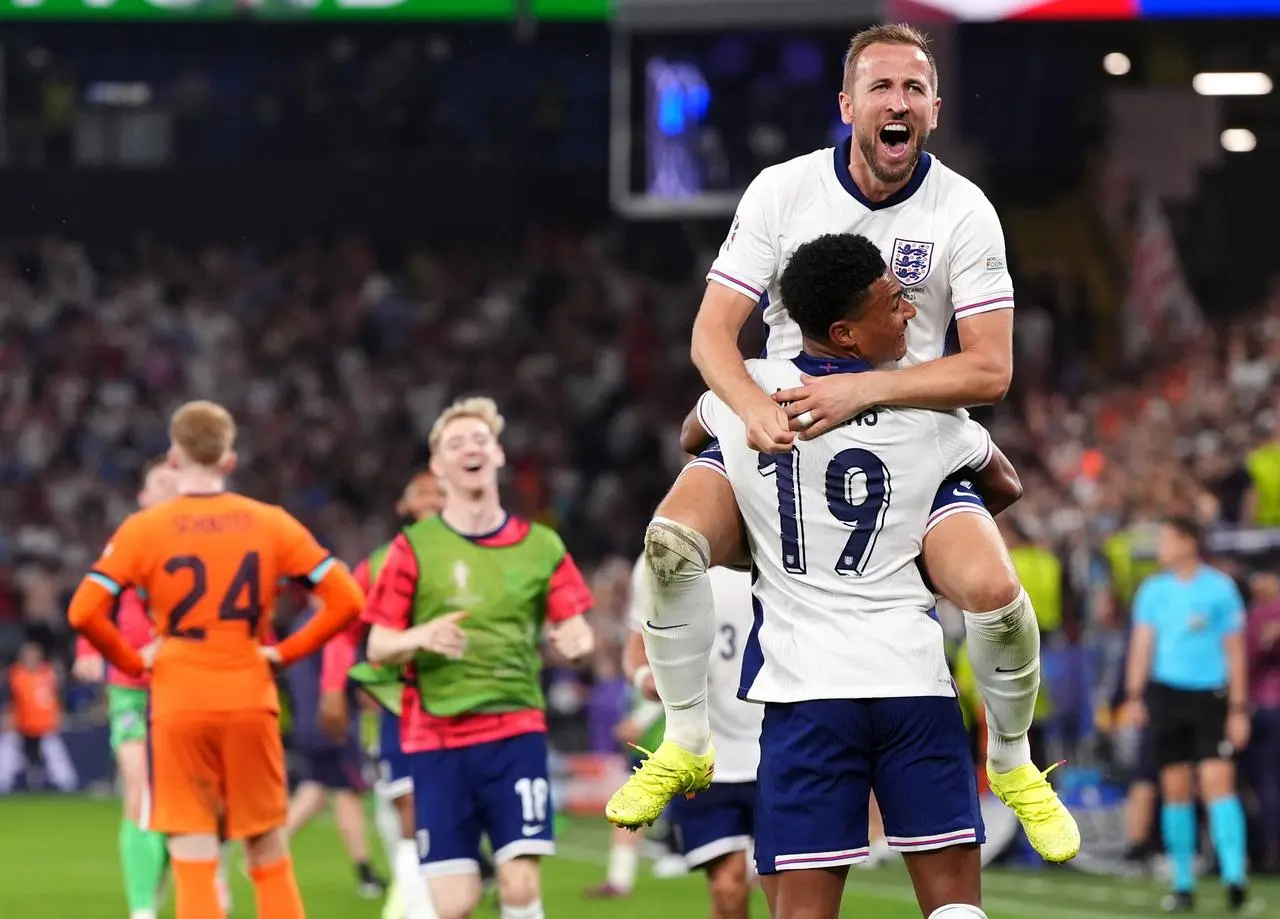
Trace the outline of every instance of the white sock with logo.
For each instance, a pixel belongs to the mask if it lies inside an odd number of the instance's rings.
[[[1027,734],[1033,720],[1040,682],[1040,635],[1035,611],[1025,591],[1020,591],[1019,596],[1007,606],[985,613],[964,612],[969,659],[986,708],[988,742],[987,755],[990,768],[999,775],[1032,762]]]

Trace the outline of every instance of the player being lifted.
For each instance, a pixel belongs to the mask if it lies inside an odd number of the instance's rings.
[[[319,546],[310,533],[284,510],[227,492],[225,481],[236,465],[234,420],[222,406],[202,401],[182,405],[171,418],[169,462],[175,471],[177,496],[126,518],[73,596],[68,618],[111,665],[136,678],[151,669],[153,828],[166,834],[175,875],[177,919],[224,919],[215,891],[220,823],[228,838],[243,840],[260,916],[299,919],[305,915],[284,837],[287,791],[273,665],[285,666],[313,653],[358,615],[364,598],[348,571]],[[325,604],[308,625],[274,648],[263,644],[281,579],[300,579]],[[120,594],[131,587],[147,598],[159,638],[139,654],[111,622],[110,612]]]
[[[120,858],[127,904],[132,919],[155,919],[156,899],[167,863],[164,835],[147,829],[150,796],[147,757],[147,731],[148,679],[130,677],[114,666],[108,667],[99,653],[81,636],[77,641],[73,673],[81,682],[106,682],[111,747],[123,787],[123,812],[119,838]],[[153,640],[153,626],[145,605],[132,588],[119,594],[116,615],[118,626],[126,641],[137,651]],[[138,505],[143,510],[176,495],[175,473],[161,456],[145,467],[142,487],[137,494]]]
[[[981,918],[979,845],[985,838],[968,740],[945,653],[943,632],[932,611],[934,600],[916,564],[939,483],[958,473],[981,478],[988,501],[1003,508],[1020,494],[1015,475],[982,427],[959,414],[912,409],[871,409],[831,432],[779,455],[758,454],[747,445],[743,422],[710,392],[695,409],[694,423],[720,440],[725,466],[741,507],[755,569],[755,618],[744,655],[740,694],[763,705],[756,856],[761,875],[778,874],[769,886],[777,919],[837,917],[848,866],[868,857],[868,796],[875,792],[889,844],[905,855],[922,914],[933,919]],[[902,357],[914,309],[873,243],[860,235],[825,235],[798,248],[781,279],[781,287],[803,335],[803,350],[795,358],[749,361],[751,378],[770,392],[792,387],[802,375],[866,372]]]
[[[556,651],[571,661],[591,652],[594,636],[583,616],[593,604],[587,586],[559,537],[550,529],[506,514],[500,502],[497,477],[506,459],[497,440],[504,424],[492,399],[476,397],[455,402],[435,421],[429,439],[433,469],[444,483],[445,503],[441,513],[410,526],[394,539],[364,614],[371,626],[367,652],[371,664],[408,664],[410,680],[402,696],[401,745],[410,760],[421,862],[435,910],[442,919],[466,919],[482,897],[477,865],[482,834],[487,836],[495,854],[502,919],[543,919],[538,858],[554,853],[543,696],[540,685],[540,640],[544,622]]]
[[[811,439],[875,405],[951,409],[1001,400],[1011,381],[1014,296],[998,217],[980,189],[922,150],[941,108],[935,64],[924,35],[909,26],[883,25],[856,34],[848,49],[839,101],[843,120],[853,128],[850,141],[765,169],[747,189],[716,262],[693,329],[692,356],[708,385],[743,420],[748,445],[764,454],[785,457],[799,439]],[[967,643],[988,714],[988,773],[993,791],[1016,813],[1035,849],[1050,862],[1070,860],[1079,850],[1079,829],[1031,758],[1027,736],[1041,679],[1037,620],[993,521],[975,495],[947,484],[941,488],[930,513],[935,524],[923,546],[924,564],[937,591],[965,611]],[[682,476],[661,504],[645,535],[646,555],[656,580],[654,619],[645,634],[651,667],[666,709],[665,743],[609,804],[609,818],[624,826],[649,822],[675,793],[705,787],[712,762],[706,707],[706,662],[714,638],[706,570],[723,562],[741,537],[730,491],[722,479],[708,471]],[[917,312],[898,371],[823,375],[807,374],[770,398],[745,370],[737,344],[740,327],[767,295],[768,357],[795,357],[802,339],[778,283],[795,246],[825,233],[862,233],[878,246]],[[944,357],[953,323],[961,351]]]

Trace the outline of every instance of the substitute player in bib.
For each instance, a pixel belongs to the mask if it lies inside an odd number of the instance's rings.
[[[762,876],[777,874],[773,915],[779,919],[836,919],[848,867],[868,857],[868,797],[875,792],[889,843],[905,855],[923,916],[940,919],[981,916],[979,847],[984,834],[968,739],[945,654],[944,637],[917,562],[938,483],[958,473],[983,476],[990,500],[1006,504],[1019,495],[1016,479],[982,427],[959,414],[913,409],[871,409],[833,431],[778,455],[760,454],[748,447],[743,422],[710,392],[699,401],[693,418],[723,449],[724,465],[742,511],[755,568],[754,619],[743,656],[740,695],[764,705],[755,860]],[[901,357],[914,309],[873,243],[863,237],[846,234],[822,236],[798,248],[781,281],[805,341],[797,357],[749,362],[751,377],[769,391],[788,388],[803,374],[861,373]]]
[[[155,829],[166,834],[175,875],[177,919],[224,919],[215,888],[220,826],[229,839],[242,839],[261,917],[300,919],[305,915],[283,833],[287,792],[273,665],[286,666],[314,652],[358,615],[364,598],[346,568],[334,561],[302,525],[282,509],[227,492],[225,481],[236,465],[234,420],[222,406],[202,401],[182,405],[171,418],[169,464],[175,469],[177,496],[126,518],[72,598],[68,619],[109,662],[134,678],[151,669],[151,739]],[[305,627],[273,648],[264,644],[281,579],[300,579],[325,605]],[[119,595],[131,587],[147,598],[159,638],[140,653],[130,646],[109,617]]]
[[[750,446],[766,454],[786,454],[799,438],[813,438],[875,405],[902,405],[946,410],[999,401],[1011,381],[1013,285],[1006,267],[1004,238],[994,209],[977,187],[922,150],[940,111],[936,68],[924,35],[908,26],[879,26],[855,35],[847,54],[839,104],[853,135],[846,143],[767,168],[748,187],[718,257],[709,271],[707,290],[693,327],[692,356],[708,385],[742,418]],[[1034,848],[1049,861],[1068,861],[1079,849],[1079,829],[1031,758],[1027,739],[1040,681],[1039,636],[1035,615],[991,516],[971,490],[949,483],[940,488],[931,511],[935,524],[923,546],[923,559],[936,590],[966,612],[967,642],[988,714],[988,772],[993,791],[1015,811]],[[797,246],[824,233],[863,234],[878,246],[917,313],[896,371],[805,376],[770,399],[746,372],[736,343],[742,323],[764,302],[769,357],[795,357],[802,338],[779,288],[782,271]],[[703,784],[711,761],[705,698],[705,662],[714,637],[707,610],[705,570],[723,562],[739,538],[728,487],[709,472],[681,477],[661,505],[645,539],[657,581],[655,623],[689,622],[689,629],[647,630],[648,655],[667,710],[667,746],[657,751],[666,770],[684,774],[679,786]],[[618,802],[619,818],[634,822],[665,802]],[[944,357],[952,327],[961,351]]]
[[[320,715],[332,737],[344,737],[353,722],[347,700],[348,680],[360,685],[381,707],[378,744],[378,779],[374,787],[376,801],[375,822],[382,837],[392,869],[392,881],[383,915],[385,919],[434,919],[435,915],[420,868],[415,832],[412,776],[400,740],[400,708],[405,684],[399,668],[356,664],[370,627],[361,619],[326,645],[321,678]],[[437,477],[427,468],[413,475],[396,504],[396,513],[402,527],[431,516],[442,508],[445,500]],[[352,573],[367,595],[380,575],[391,547],[389,541],[375,549]]]
[[[544,623],[557,652],[571,661],[591,652],[594,634],[582,615],[593,605],[589,590],[559,537],[551,529],[507,515],[499,500],[498,473],[506,461],[498,440],[504,423],[492,399],[474,398],[457,401],[436,420],[429,437],[433,469],[444,483],[445,503],[441,513],[412,525],[395,538],[364,614],[371,627],[367,650],[370,663],[408,665],[410,680],[402,699],[401,746],[410,757],[420,858],[435,910],[442,919],[466,919],[482,898],[478,862],[482,834],[494,848],[502,919],[543,919],[538,858],[554,853],[540,648]]]
[[[148,828],[150,794],[146,745],[147,731],[148,679],[130,677],[115,666],[109,666],[83,635],[77,641],[73,674],[84,683],[106,682],[111,747],[122,785],[123,811],[118,842],[126,899],[131,919],[155,919],[157,895],[167,863],[164,836]],[[132,588],[119,594],[116,616],[118,627],[130,646],[139,651],[153,640],[153,624],[143,601]],[[175,475],[163,456],[148,463],[137,498],[138,508],[145,509],[176,495]]]

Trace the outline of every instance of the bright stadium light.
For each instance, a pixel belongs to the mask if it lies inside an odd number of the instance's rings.
[[[1130,72],[1131,68],[1131,62],[1128,56],[1120,52],[1110,52],[1103,59],[1103,68],[1106,73],[1113,76],[1122,76]]]
[[[1272,80],[1267,74],[1260,72],[1202,72],[1194,76],[1192,83],[1194,91],[1200,95],[1213,96],[1241,96],[1268,95],[1272,90]]]
[[[1235,153],[1252,152],[1256,147],[1257,142],[1256,137],[1252,131],[1242,128],[1225,129],[1221,134],[1220,139],[1222,147],[1228,152]]]

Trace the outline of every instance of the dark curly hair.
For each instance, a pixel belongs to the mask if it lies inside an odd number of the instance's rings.
[[[1189,515],[1172,515],[1165,518],[1163,522],[1194,543],[1197,554],[1204,554],[1205,532],[1203,527],[1196,519]]]
[[[886,265],[877,246],[865,237],[855,234],[826,234],[799,246],[786,267],[780,281],[782,299],[788,313],[796,322],[805,336],[813,339],[826,340],[832,324],[841,319],[859,319],[866,306],[870,287],[885,271]]]

